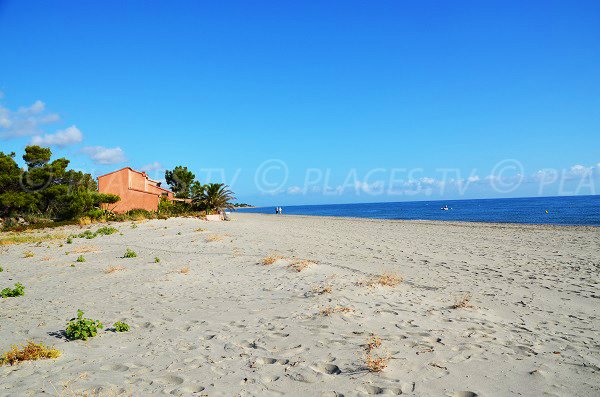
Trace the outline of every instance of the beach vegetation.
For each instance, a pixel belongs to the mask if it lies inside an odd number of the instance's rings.
[[[229,186],[221,183],[212,183],[196,187],[192,199],[193,204],[198,208],[204,209],[208,215],[213,211],[232,209],[234,208],[232,201],[235,200],[234,193],[229,188]]]
[[[180,269],[172,271],[174,272],[172,273],[188,274],[190,272],[190,268],[186,266]]]
[[[315,295],[319,295],[328,294],[332,292],[333,288],[331,285],[326,285],[322,286],[318,286],[313,288],[312,291]]]
[[[76,260],[76,262],[80,262],[81,263],[86,261],[83,255],[80,255]]]
[[[261,261],[263,265],[271,265],[280,260],[284,259],[284,257],[280,255],[271,255],[262,259],[262,261]]]
[[[15,285],[14,283],[14,288],[7,287],[1,290],[0,292],[0,296],[3,298],[16,297],[25,295],[24,294],[24,287],[21,283],[16,283]]]
[[[297,272],[301,272],[309,267],[309,266],[317,264],[318,262],[314,260],[300,259],[296,260],[293,260],[288,266],[288,268]]]
[[[103,325],[100,321],[82,317],[84,313],[82,310],[77,310],[77,318],[72,318],[67,325],[66,331],[66,335],[68,339],[73,340],[86,340],[97,335],[98,329],[102,329]]]
[[[6,154],[0,151],[0,210],[0,217],[18,220],[5,222],[4,227],[9,229],[16,226],[21,226],[27,223],[41,223],[46,224],[53,220],[74,220],[86,216],[88,212],[99,209],[102,204],[116,203],[120,198],[115,195],[100,194],[97,190],[97,185],[93,177],[89,174],[68,169],[70,161],[63,157],[51,161],[52,153],[50,149],[34,145],[25,146],[25,152],[22,157],[27,167],[21,168],[15,160],[16,153]]]
[[[208,235],[205,240],[207,241],[205,242],[212,242],[221,241],[223,238],[223,236],[218,234],[210,234],[212,235]]]
[[[113,324],[113,328],[114,328],[116,332],[127,332],[130,330],[130,326],[127,324],[123,322],[118,321]]]
[[[189,198],[191,194],[192,184],[194,183],[195,177],[194,173],[188,170],[188,168],[184,166],[177,166],[172,170],[165,170],[165,178],[166,182],[174,193],[176,198]]]
[[[120,265],[116,266],[112,266],[111,264],[105,271],[105,273],[109,274],[113,273],[117,271],[122,271],[127,269],[125,267]]]
[[[369,352],[365,356],[365,366],[369,372],[373,372],[375,373],[382,372],[386,368],[387,368],[390,357],[389,355],[381,355]]]
[[[31,251],[25,251],[23,254],[24,258],[29,258],[34,256],[34,253]]]
[[[137,253],[132,250],[128,248],[127,248],[123,256],[123,258],[133,258],[137,257]]]
[[[160,258],[159,257],[155,257],[154,259],[154,263],[160,263]]]
[[[0,358],[0,365],[13,365],[18,364],[24,361],[31,361],[43,359],[55,359],[62,355],[60,351],[54,348],[50,348],[40,343],[38,344],[32,341],[28,341],[26,345],[19,346],[13,345],[11,349],[3,354]]]
[[[455,301],[451,307],[451,308],[455,309],[464,308],[472,308],[476,307],[471,303],[471,294],[467,293],[455,299]]]
[[[24,234],[11,234],[4,236],[0,237],[0,245],[9,245],[27,243],[39,243],[63,238],[66,236],[63,234],[35,234],[28,233]]]
[[[372,277],[366,280],[359,283],[359,285],[366,286],[372,288],[378,286],[395,287],[404,281],[404,279],[401,275],[390,273],[384,273],[384,274]]]
[[[354,312],[354,309],[350,308],[351,307],[339,306],[328,306],[320,310],[319,314],[323,316],[330,316],[336,313],[348,314]]]

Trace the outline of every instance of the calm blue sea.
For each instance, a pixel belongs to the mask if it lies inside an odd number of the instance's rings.
[[[497,199],[460,200],[379,203],[321,205],[287,206],[282,208],[284,215],[297,215],[330,216],[388,219],[458,221],[567,225],[586,225],[600,226],[600,195],[593,196],[549,197]],[[275,214],[275,207],[242,208],[239,212],[247,212]],[[445,211],[440,209],[447,205],[449,210]]]

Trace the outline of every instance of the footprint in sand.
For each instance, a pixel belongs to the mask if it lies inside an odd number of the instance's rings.
[[[455,392],[449,395],[451,397],[477,397],[480,395],[476,393],[471,391],[458,391],[460,392]]]
[[[372,385],[365,385],[363,391],[370,395],[379,395],[384,394],[401,395],[403,391],[399,388],[384,388]]]
[[[200,393],[206,389],[202,386],[186,386],[186,387],[175,389],[170,392],[171,395],[180,396],[185,396],[196,393]]]
[[[181,377],[174,375],[164,375],[166,376],[159,377],[154,380],[151,384],[156,383],[164,385],[179,385],[184,383],[184,379]]]
[[[320,364],[315,367],[313,367],[314,370],[318,372],[330,375],[337,375],[341,373],[342,372],[337,365],[331,364]]]
[[[111,365],[105,365],[99,368],[104,371],[108,371],[125,372],[129,370],[129,367],[125,365],[119,364],[115,364]]]

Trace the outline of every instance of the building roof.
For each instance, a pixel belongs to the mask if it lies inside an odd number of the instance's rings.
[[[101,175],[97,177],[99,179],[106,176],[126,170],[128,170],[142,175],[148,180],[155,183],[159,182],[151,179],[150,179],[146,173],[142,171],[138,171],[131,168],[131,167],[127,166],[109,173]],[[159,186],[153,186],[166,192],[174,193],[173,192],[169,190]]]

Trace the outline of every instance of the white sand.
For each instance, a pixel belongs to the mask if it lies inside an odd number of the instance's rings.
[[[135,229],[127,223],[114,225],[124,234],[74,240],[72,245],[57,246],[65,240],[41,244],[23,244],[0,247],[0,289],[20,281],[27,288],[25,297],[0,299],[0,349],[29,339],[53,345],[63,352],[61,358],[0,367],[0,396],[66,395],[96,390],[102,395],[157,395],[264,396],[279,395],[316,396],[392,394],[419,396],[600,396],[600,338],[599,303],[600,229],[506,225],[382,221],[247,214],[235,214],[234,222],[210,223],[184,218],[143,222]],[[78,308],[109,325],[118,320],[131,324],[131,332],[119,334],[104,330],[89,342],[63,340],[59,335]],[[379,374],[365,371],[365,345],[371,332],[381,338],[380,355],[391,355],[387,368]],[[287,268],[284,260],[268,266],[259,263],[267,254],[319,261],[300,273]],[[368,287],[356,284],[386,271],[404,275],[405,281],[397,287]],[[451,309],[454,299],[470,292],[474,308]],[[326,306],[351,307],[354,313],[318,314]],[[64,254],[88,246],[97,252],[83,253],[86,263],[74,263],[78,253]],[[138,258],[120,259],[128,246],[138,253]],[[331,285],[331,293],[315,294],[312,288]],[[108,275],[104,271],[109,265],[127,268]],[[220,241],[206,242],[212,234],[227,235]],[[26,249],[35,253],[32,258],[22,258]],[[172,272],[187,266],[189,274]]]

